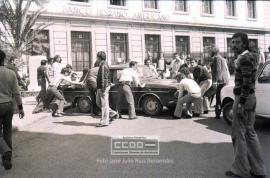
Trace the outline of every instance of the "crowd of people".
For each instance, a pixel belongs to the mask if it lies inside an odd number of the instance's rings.
[[[72,66],[68,65],[62,68],[60,55],[56,55],[53,59],[43,60],[37,70],[37,76],[38,84],[41,88],[40,92],[36,98],[38,103],[43,103],[43,108],[48,108],[54,99],[56,99],[56,109],[52,111],[52,116],[57,117],[63,116],[65,98],[58,88],[60,84],[69,84],[82,85],[85,83],[89,89],[89,93],[95,101],[92,104],[95,112],[101,110],[101,118],[96,127],[104,127],[109,125],[115,118],[122,117],[122,113],[120,104],[124,97],[127,102],[129,110],[129,119],[137,119],[135,108],[134,100],[131,88],[131,82],[140,87],[145,87],[145,84],[140,81],[138,73],[136,69],[138,63],[134,61],[129,61],[129,67],[120,72],[117,85],[119,85],[116,110],[115,112],[110,108],[109,101],[109,89],[116,84],[111,83],[111,75],[105,52],[101,51],[97,53],[97,59],[93,68],[84,71],[84,75],[79,79],[76,73],[72,71]],[[244,33],[235,33],[232,38],[232,49],[237,56],[235,63],[235,84],[233,92],[235,96],[233,108],[232,139],[234,150],[234,159],[231,169],[225,173],[227,176],[248,177],[250,174],[255,177],[265,177],[266,173],[266,169],[261,154],[259,141],[256,133],[254,129],[256,100],[255,91],[256,72],[263,62],[260,58],[261,55],[250,48],[247,35]],[[215,111],[216,119],[220,119],[221,108],[220,91],[229,81],[230,76],[226,60],[220,55],[218,47],[214,46],[209,49],[209,55],[211,58],[210,69],[202,64],[196,58],[192,57],[185,58],[174,52],[174,58],[168,67],[166,67],[163,54],[157,66],[153,65],[151,56],[145,61],[145,65],[162,78],[166,78],[163,72],[170,71],[168,78],[176,79],[179,83],[178,90],[175,94],[178,98],[173,117],[178,119],[182,118],[183,106],[185,103],[187,108],[185,115],[186,118],[198,117],[209,112],[211,98],[216,97]],[[0,150],[3,165],[5,169],[11,169],[12,165],[12,144],[11,139],[12,119],[14,111],[14,100],[17,106],[20,118],[24,118],[24,111],[18,85],[18,77],[15,72],[4,66],[4,61],[6,57],[5,53],[0,50],[0,128]]]

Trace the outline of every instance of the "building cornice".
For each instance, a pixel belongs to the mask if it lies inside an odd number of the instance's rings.
[[[140,24],[149,24],[162,25],[183,26],[188,27],[207,28],[211,28],[215,29],[215,28],[227,30],[238,30],[255,31],[259,32],[270,33],[270,29],[264,28],[249,27],[226,25],[219,25],[203,23],[193,23],[174,21],[155,21],[139,19],[130,19],[122,18],[110,17],[90,16],[82,16],[68,15],[56,13],[50,13],[52,12],[48,13],[43,13],[40,17],[40,18],[53,19],[51,18],[68,20],[81,20],[86,21],[84,20],[93,21],[97,21],[111,23],[119,22],[120,23],[130,23],[139,25]]]

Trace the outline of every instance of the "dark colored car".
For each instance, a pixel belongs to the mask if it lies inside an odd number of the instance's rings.
[[[134,96],[135,106],[136,110],[141,110],[147,115],[156,115],[160,114],[165,106],[170,109],[175,108],[177,99],[174,94],[177,90],[177,86],[178,84],[176,80],[172,79],[159,79],[157,75],[150,69],[146,66],[137,66],[137,69],[139,74],[140,82],[145,83],[145,87],[141,88],[142,87],[137,87],[133,85],[131,86],[133,95]],[[118,90],[117,79],[120,71],[127,67],[111,67],[111,71],[113,78],[112,80],[116,85],[111,88],[110,93],[110,104],[111,108],[115,109],[116,104],[118,97]],[[128,109],[128,105],[124,97],[121,103],[121,109]]]
[[[135,104],[136,109],[141,110],[148,115],[157,115],[161,113],[164,107],[164,106],[170,109],[175,109],[177,98],[173,95],[177,90],[177,81],[173,79],[159,79],[158,76],[145,66],[138,66],[138,72],[140,75],[140,79],[142,83],[146,83],[144,88],[132,86],[132,90],[134,98]],[[89,94],[89,90],[85,87],[77,86],[72,88],[66,87],[62,89],[62,91],[67,102],[71,103],[75,106],[77,106],[80,112],[86,113],[92,111],[92,100]],[[110,68],[112,76],[112,81],[115,85],[111,87],[109,99],[111,108],[115,109],[117,100],[118,88],[117,81],[120,71],[129,66],[111,66]],[[127,101],[123,100],[121,104],[121,109],[128,109]]]

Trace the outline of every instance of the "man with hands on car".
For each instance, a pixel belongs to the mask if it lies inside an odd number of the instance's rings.
[[[129,119],[135,119],[137,118],[135,110],[135,105],[133,96],[131,88],[131,83],[134,82],[135,86],[145,87],[145,84],[141,83],[139,79],[137,71],[136,72],[137,62],[135,61],[130,61],[129,66],[129,68],[127,68],[121,71],[119,78],[119,87],[117,104],[116,109],[118,111],[120,118],[121,116],[121,111],[120,104],[122,100],[122,97],[125,96],[125,98],[129,106]]]

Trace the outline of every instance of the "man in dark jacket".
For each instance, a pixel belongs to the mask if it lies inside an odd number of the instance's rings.
[[[41,67],[40,65],[37,69],[37,76],[38,84],[41,88],[41,89],[37,97],[36,98],[37,102],[39,103],[41,101],[44,103],[46,92],[46,88],[47,88],[46,84],[46,80],[49,84],[50,82],[49,78],[47,74],[47,70],[46,63],[47,65],[47,60],[42,60],[41,63]]]
[[[191,58],[190,61],[191,65],[194,69],[193,71],[193,75],[194,79],[200,87],[201,89],[201,96],[203,100],[202,106],[203,108],[204,114],[207,114],[210,109],[209,99],[205,96],[204,95],[210,88],[212,85],[212,77],[205,67],[198,65],[197,61],[195,58]]]
[[[17,79],[15,72],[12,71],[4,67],[4,61],[6,56],[4,52],[0,49],[0,152],[2,156],[2,162],[5,169],[11,169],[12,165],[12,120],[14,112],[14,98],[18,106],[19,112],[19,117],[22,118],[24,117],[24,112],[22,104],[22,100],[20,94]]]
[[[110,72],[109,67],[106,61],[106,55],[104,51],[99,51],[97,54],[97,58],[101,61],[100,64],[97,77],[97,104],[101,109],[102,113],[102,117],[99,124],[98,123],[97,127],[101,127],[108,126],[109,124],[109,92],[111,85],[111,76]]]

